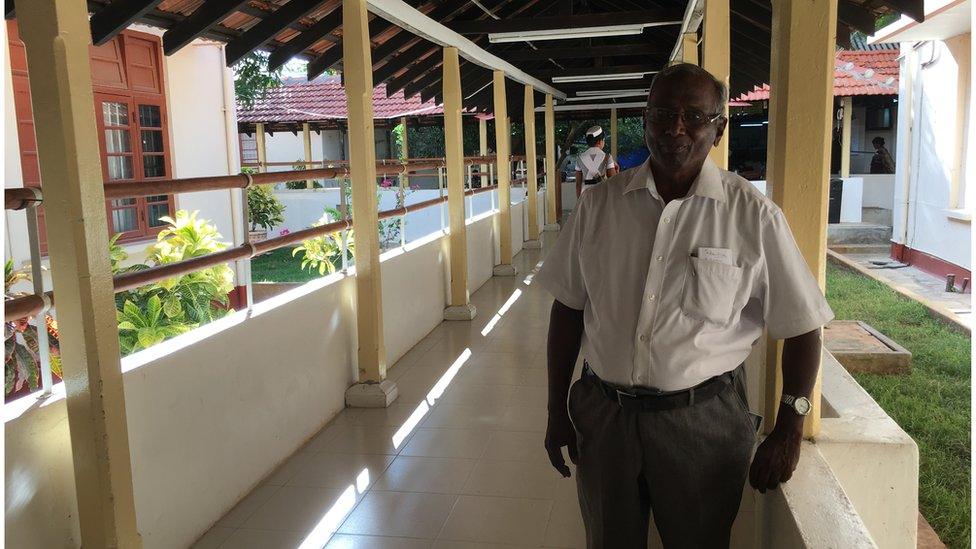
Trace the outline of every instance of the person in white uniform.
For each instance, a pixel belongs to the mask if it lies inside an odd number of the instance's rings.
[[[589,148],[578,155],[575,175],[577,196],[579,197],[585,185],[593,185],[615,175],[619,169],[611,155],[603,150],[605,145],[605,136],[601,126],[593,126],[586,131],[585,138]]]
[[[707,157],[726,129],[727,87],[706,71],[694,65],[680,64],[663,69],[652,82],[645,113],[645,140],[650,152],[649,160],[585,191],[533,281],[553,295],[547,351],[549,377],[548,420],[545,446],[552,464],[564,476],[571,475],[561,450],[566,447],[575,468],[588,549],[645,549],[652,514],[665,549],[727,548],[746,479],[759,491],[771,490],[790,479],[800,457],[803,422],[820,363],[821,327],[834,316],[795,242],[782,210],[741,177],[721,169]],[[747,408],[743,363],[765,328],[772,339],[782,339],[782,399],[772,430],[756,449],[758,420]],[[570,386],[580,348],[585,359],[582,377]]]

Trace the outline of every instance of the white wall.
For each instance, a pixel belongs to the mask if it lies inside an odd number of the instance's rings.
[[[232,87],[232,81],[223,81],[222,76],[227,78],[223,48],[220,44],[198,40],[173,55],[165,57],[168,111],[170,120],[170,138],[174,176],[181,178],[214,175],[237,174],[240,170],[239,147],[236,142],[228,143],[228,138],[236,135],[236,116],[234,103],[225,104],[225,84]],[[212,221],[225,240],[235,243],[243,243],[243,237],[239,190],[217,190],[180,194],[175,197],[177,209],[199,210],[199,217]],[[225,108],[231,110],[233,125],[228,132],[228,121],[225,117]],[[237,207],[231,205],[236,199]]]
[[[969,100],[959,96],[959,91],[972,94],[967,79],[970,63],[970,34],[948,40],[928,42],[915,49],[912,44],[902,44],[899,113],[899,120],[914,122],[899,124],[896,163],[893,232],[893,241],[971,270],[971,224],[955,218],[951,210],[963,208],[953,191],[954,180],[971,190],[973,183],[964,176],[971,160],[963,152],[967,138],[971,140],[972,125],[967,123]],[[968,193],[970,204],[974,193]]]
[[[869,208],[882,208],[890,210],[893,208],[894,194],[895,174],[873,174],[859,173],[856,177],[862,179],[863,183],[862,207]]]
[[[138,524],[146,548],[188,546],[343,407],[345,389],[356,380],[355,278],[336,274],[310,283],[194,331],[123,359],[123,365]],[[25,548],[77,545],[71,466],[64,400],[56,398],[42,408],[31,395],[5,406],[7,518],[7,545]],[[442,320],[447,281],[446,236],[434,235],[403,250],[390,251],[382,257],[385,332],[388,365],[393,363]],[[469,222],[468,229],[469,255],[469,275],[473,290],[490,278],[495,241],[494,214]]]

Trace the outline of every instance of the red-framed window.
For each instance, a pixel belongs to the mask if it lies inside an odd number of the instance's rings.
[[[172,177],[168,118],[162,64],[163,57],[160,38],[153,35],[126,30],[104,45],[90,48],[91,74],[103,177],[105,181],[129,181],[134,182]],[[8,31],[22,167],[25,186],[40,186],[26,55],[14,21],[8,21]],[[106,201],[109,234],[121,234],[120,241],[135,241],[153,237],[164,225],[158,218],[171,214],[175,207],[173,195],[123,199]],[[41,216],[42,250],[47,250],[42,208],[39,212]]]

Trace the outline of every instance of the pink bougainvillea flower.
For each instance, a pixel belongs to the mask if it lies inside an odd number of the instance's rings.
[[[383,179],[380,184],[380,186],[384,188],[388,188],[392,186],[393,182],[389,179]]]
[[[285,236],[289,234],[290,234],[290,230],[286,229],[282,229],[280,232],[280,236]]]

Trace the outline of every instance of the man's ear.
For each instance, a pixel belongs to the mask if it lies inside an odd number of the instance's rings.
[[[725,132],[728,122],[728,118],[723,116],[717,126],[715,139],[712,146],[718,146],[719,143]]]

